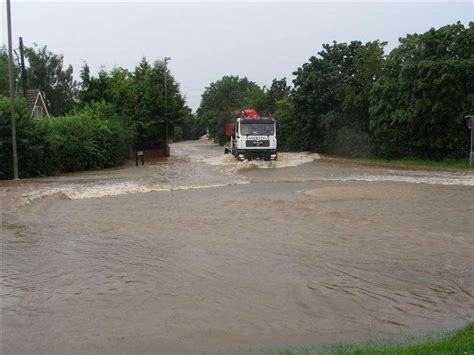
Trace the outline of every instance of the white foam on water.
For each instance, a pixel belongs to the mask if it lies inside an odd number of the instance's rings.
[[[377,182],[392,182],[419,183],[437,185],[451,185],[474,186],[474,175],[467,176],[451,175],[420,176],[416,175],[411,176],[405,175],[353,175],[344,177],[324,178],[320,180],[333,181],[354,181]]]
[[[88,185],[76,186],[65,186],[38,190],[22,195],[23,199],[28,202],[56,195],[60,195],[72,200],[79,200],[92,198],[96,198],[121,195],[133,193],[160,192],[164,192],[184,190],[192,190],[239,185],[249,183],[245,181],[241,181],[237,182],[217,184],[178,186],[156,185],[143,184],[132,182],[126,182],[107,184]]]
[[[297,153],[279,153],[276,161],[271,161],[256,160],[252,161],[240,161],[230,154],[216,157],[203,158],[199,160],[210,165],[217,166],[227,166],[236,167],[242,169],[256,168],[263,169],[295,167],[321,159],[320,155],[316,153],[302,152]]]

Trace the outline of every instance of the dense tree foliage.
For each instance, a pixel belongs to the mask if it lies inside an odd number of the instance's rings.
[[[9,66],[8,51],[6,46],[0,46],[0,95],[9,96]],[[13,53],[13,66],[14,84],[17,92],[20,85],[20,78],[19,63],[19,59],[14,50]]]
[[[3,45],[3,47],[0,47],[0,95],[7,96],[9,95],[9,71],[8,54],[6,49]]]
[[[266,92],[266,106],[262,109],[266,110],[268,115],[273,115],[277,109],[279,101],[289,99],[291,91],[291,87],[287,85],[286,77],[281,79],[273,79],[272,83],[268,91],[264,88]]]
[[[309,61],[295,72],[293,98],[297,120],[296,129],[300,138],[291,148],[296,149],[342,154],[366,154],[369,148],[368,135],[369,117],[368,113],[369,105],[369,94],[374,83],[380,75],[383,67],[383,48],[385,44],[376,41],[363,44],[357,41],[347,43],[336,43],[323,45],[323,49],[318,56],[311,57]]]
[[[299,137],[298,135],[296,115],[294,103],[291,99],[283,99],[276,102],[276,108],[274,116],[276,117],[277,121],[277,129],[278,149],[281,151],[288,151],[297,150]]]
[[[272,83],[268,89],[265,85],[261,88],[249,92],[245,100],[245,107],[250,107],[254,108],[258,111],[261,116],[273,116],[277,108],[277,102],[284,99],[288,99],[291,92],[291,88],[287,85],[286,78],[280,79],[273,79]]]
[[[193,113],[189,110],[188,114],[182,119],[179,126],[174,127],[173,137],[174,141],[189,140],[196,140],[200,138],[206,134],[206,130],[201,124],[201,123]]]
[[[52,53],[44,47],[25,48],[25,55],[27,60],[28,88],[41,90],[53,120],[33,120],[27,113],[24,101],[18,100],[18,151],[21,162],[20,173],[21,177],[52,174],[62,171],[70,171],[97,168],[116,165],[122,161],[129,148],[146,149],[164,148],[166,135],[165,122],[169,122],[169,136],[172,140],[175,131],[178,139],[196,139],[205,133],[187,105],[177,83],[163,61],[156,61],[151,65],[144,57],[132,72],[119,67],[108,72],[102,69],[96,75],[92,75],[89,67],[85,63],[81,71],[79,84],[73,79],[71,66],[63,69],[63,56]],[[11,172],[11,142],[8,119],[10,118],[6,99],[2,98],[1,137],[0,178],[9,177]],[[4,46],[0,51],[0,91],[5,96],[9,95],[8,78],[8,57]],[[18,82],[18,67],[15,73]]]
[[[45,47],[39,47],[35,45],[34,47],[25,47],[25,58],[27,62],[27,86],[31,89],[38,89],[42,92],[50,114],[54,116],[58,116],[66,114],[70,112],[74,105],[74,100],[77,84],[73,77],[73,69],[71,65],[64,68],[63,55],[54,54]]]
[[[85,64],[81,72],[81,83],[78,95],[78,103],[79,107],[103,101],[111,104],[121,119],[125,129],[132,134],[134,146],[141,149],[163,148],[165,138],[165,123],[168,119],[170,137],[176,125],[178,127],[186,121],[190,113],[190,109],[186,106],[184,96],[180,93],[179,86],[162,61],[157,61],[151,65],[144,57],[132,72],[122,68],[115,68],[109,72],[101,70],[96,77],[91,76],[89,67]],[[167,107],[165,101],[165,70],[167,77]]]
[[[202,96],[201,104],[197,111],[197,115],[198,119],[204,126],[208,127],[210,137],[214,139],[217,143],[222,144],[228,140],[224,133],[227,122],[233,122],[243,109],[250,107],[254,108],[263,116],[272,116],[276,110],[278,101],[289,98],[290,88],[287,84],[285,78],[279,80],[274,79],[269,89],[260,86],[246,78],[241,78],[237,76],[225,76],[221,79],[212,83],[206,89]]]
[[[388,56],[384,54],[385,42],[375,41],[365,43],[359,42],[323,44],[323,50],[295,71],[294,87],[290,90],[284,79],[274,80],[270,88],[259,88],[253,83],[251,91],[239,89],[239,80],[251,84],[247,78],[226,77],[210,86],[203,95],[198,115],[219,143],[225,142],[224,125],[233,118],[231,112],[247,106],[254,107],[264,115],[275,115],[278,122],[278,142],[280,150],[310,150],[325,153],[353,156],[368,156],[373,155],[390,158],[404,157],[438,159],[466,156],[469,145],[469,134],[463,116],[474,113],[474,24],[470,23],[468,28],[458,23],[437,29],[431,29],[423,34],[413,34],[401,39],[398,47],[392,50]]]
[[[222,79],[212,83],[207,87],[203,93],[200,106],[197,111],[197,117],[209,130],[209,136],[222,145],[227,139],[224,132],[226,124],[234,120],[241,110],[253,102],[255,104],[264,94],[263,90],[255,83],[250,81],[246,78],[241,78],[237,76],[224,76]]]
[[[383,74],[376,83],[371,93],[370,124],[373,147],[378,155],[388,157],[417,157],[434,159],[462,157],[467,155],[469,148],[469,137],[464,116],[474,112],[474,22],[467,28],[459,23],[436,29],[430,29],[427,33],[410,35],[400,40],[400,45],[389,54]]]

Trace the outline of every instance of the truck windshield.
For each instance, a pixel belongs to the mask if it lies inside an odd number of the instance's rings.
[[[274,124],[272,123],[241,123],[241,128],[240,126],[241,134],[244,135],[274,135]]]

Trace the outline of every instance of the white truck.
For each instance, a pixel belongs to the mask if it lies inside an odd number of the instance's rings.
[[[227,126],[226,131],[226,135],[230,137],[230,143],[225,146],[225,154],[232,153],[238,160],[257,160],[262,159],[266,161],[276,160],[277,154],[276,121],[270,117],[260,117],[256,111],[252,109],[247,109],[242,111],[241,116],[236,119],[235,127],[230,122]]]

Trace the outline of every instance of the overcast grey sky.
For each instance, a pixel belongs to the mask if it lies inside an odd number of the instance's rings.
[[[354,40],[368,41],[378,39],[390,42],[388,48],[393,48],[401,36],[460,21],[467,25],[474,17],[474,2],[468,1],[460,3],[444,2],[390,2],[274,3],[221,3],[103,2],[19,2],[12,0],[13,29],[14,41],[21,35],[26,45],[30,45],[34,42],[47,46],[52,52],[64,54],[65,63],[72,64],[77,75],[85,60],[95,73],[102,65],[107,69],[117,66],[133,69],[143,55],[152,60],[166,56],[172,57],[170,68],[180,85],[189,105],[194,109],[198,108],[202,91],[211,82],[230,74],[245,76],[261,85],[268,84],[275,78],[286,77],[291,82],[292,72],[320,50],[323,44],[335,40],[340,42]],[[7,43],[6,32],[5,1],[2,1],[2,42]]]

